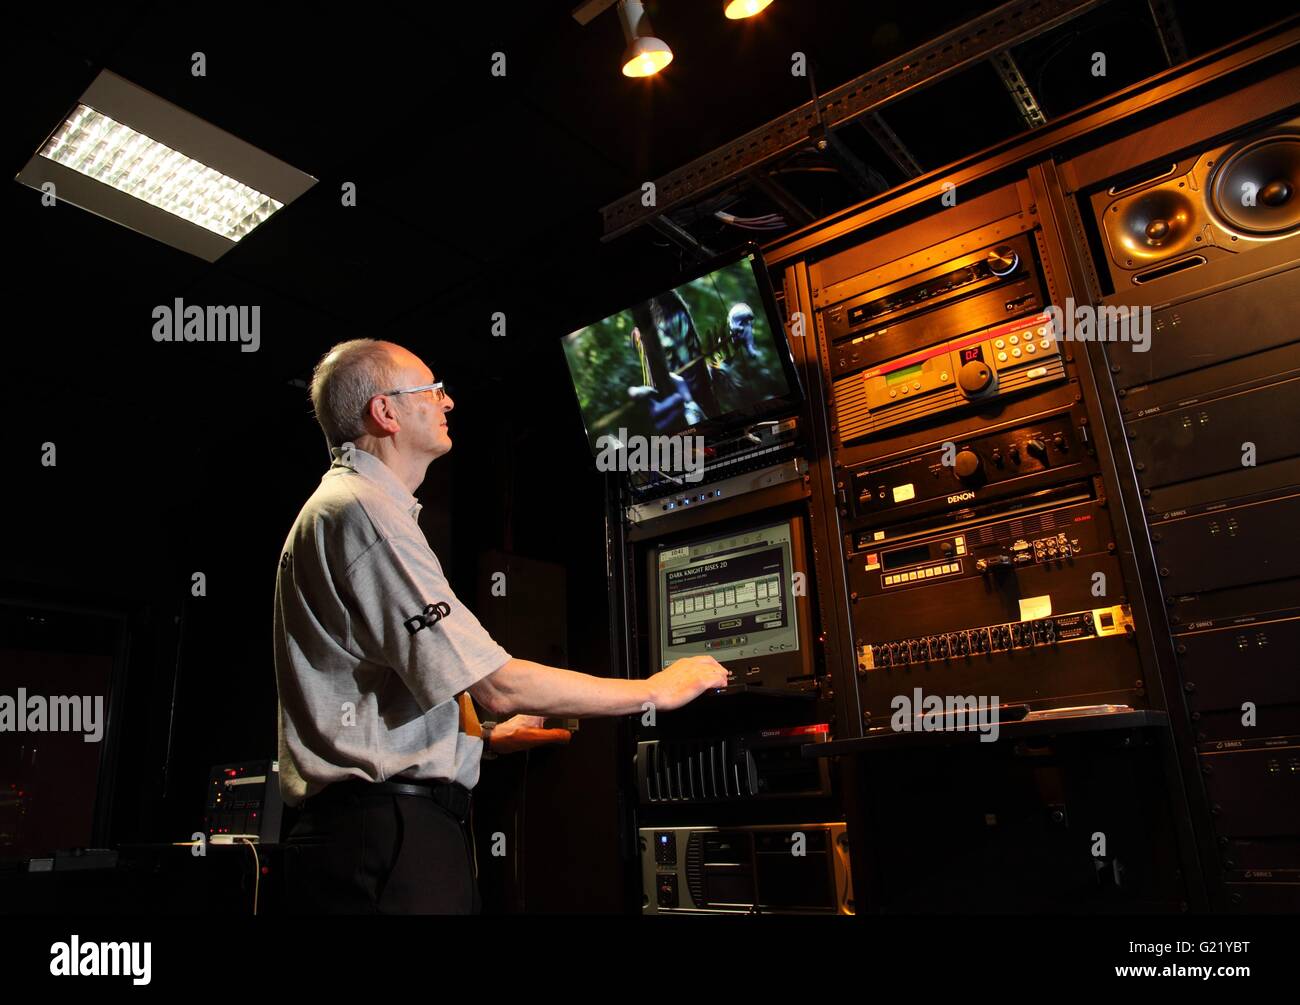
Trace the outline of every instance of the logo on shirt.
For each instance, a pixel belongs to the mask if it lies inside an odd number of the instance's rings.
[[[419,631],[435,624],[450,613],[450,606],[445,602],[440,602],[426,606],[423,612],[406,620],[403,624],[411,635],[415,635]]]

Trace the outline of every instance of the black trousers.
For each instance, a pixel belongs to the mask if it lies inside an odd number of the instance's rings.
[[[410,795],[350,792],[335,797],[308,799],[286,841],[285,884],[290,914],[478,914],[481,906],[468,828],[432,799]]]

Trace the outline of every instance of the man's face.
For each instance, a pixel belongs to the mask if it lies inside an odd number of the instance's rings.
[[[452,447],[447,416],[455,405],[449,394],[439,401],[437,391],[424,391],[395,396],[400,411],[403,434],[412,447],[435,458],[446,454]],[[432,383],[437,380],[430,369],[416,356],[407,352],[403,354],[395,354],[395,387],[401,388],[419,386]]]

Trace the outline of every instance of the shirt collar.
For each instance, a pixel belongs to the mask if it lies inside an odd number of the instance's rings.
[[[349,442],[342,447],[330,447],[332,460],[331,469],[347,469],[363,476],[377,485],[415,519],[423,506],[382,460]]]

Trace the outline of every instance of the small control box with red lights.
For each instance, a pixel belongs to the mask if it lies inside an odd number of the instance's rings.
[[[210,839],[226,835],[257,835],[258,843],[263,845],[278,844],[280,835],[282,808],[277,761],[261,760],[214,766],[210,771],[204,818],[204,829]]]

